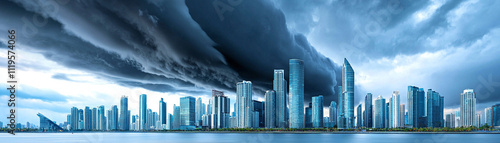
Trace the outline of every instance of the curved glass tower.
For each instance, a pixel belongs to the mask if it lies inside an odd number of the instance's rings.
[[[342,92],[345,103],[343,103],[344,109],[344,113],[346,121],[345,123],[345,127],[348,128],[353,128],[354,126],[354,71],[349,62],[344,57],[344,63],[342,69]]]
[[[291,128],[304,128],[304,68],[303,61],[299,59],[290,59],[289,62],[290,71],[289,78],[290,81],[289,86],[289,101],[290,101],[289,105],[290,109],[289,113],[290,117],[289,126]]]

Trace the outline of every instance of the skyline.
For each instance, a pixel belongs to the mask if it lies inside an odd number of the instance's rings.
[[[460,95],[464,89],[475,89],[477,93],[477,111],[483,112],[484,107],[500,102],[500,77],[497,73],[499,65],[499,41],[494,38],[500,36],[499,23],[498,1],[450,1],[442,0],[411,2],[400,1],[395,9],[389,9],[390,3],[381,2],[349,3],[342,1],[322,1],[315,3],[302,3],[298,1],[266,1],[244,2],[234,5],[235,10],[222,15],[223,19],[211,7],[210,1],[196,2],[189,0],[148,3],[134,2],[117,5],[129,8],[129,12],[115,8],[109,2],[73,1],[65,3],[56,3],[56,12],[40,3],[31,1],[1,1],[0,8],[8,10],[0,15],[10,20],[1,20],[0,29],[5,31],[11,27],[19,31],[19,62],[20,92],[18,98],[19,107],[18,123],[37,122],[39,112],[61,124],[73,105],[82,109],[87,106],[93,108],[104,104],[107,110],[113,105],[119,106],[121,96],[129,96],[131,114],[138,113],[139,94],[147,94],[150,107],[155,113],[159,109],[157,102],[163,97],[169,107],[180,104],[180,97],[191,95],[207,104],[213,89],[223,91],[228,98],[235,99],[236,83],[243,80],[252,81],[254,90],[253,98],[263,102],[265,90],[273,88],[271,70],[288,68],[288,59],[297,58],[304,60],[304,105],[310,104],[312,96],[323,95],[324,114],[328,115],[327,105],[338,99],[335,89],[341,84],[341,61],[346,57],[356,69],[353,107],[357,107],[368,93],[388,99],[393,91],[401,91],[401,104],[406,104],[406,87],[411,85],[439,92],[445,99],[445,114],[455,112],[460,104]],[[36,32],[23,30],[26,25],[22,17],[34,24]],[[5,91],[0,91],[0,100],[7,99]],[[0,37],[0,46],[5,48],[5,37]],[[289,72],[285,70],[284,81],[289,81]],[[227,21],[242,22],[239,26]],[[167,108],[168,113],[173,113],[173,108]],[[33,17],[43,21],[32,21]],[[7,110],[1,105],[0,110]],[[230,106],[236,101],[231,100]],[[88,13],[94,17],[88,18]]]

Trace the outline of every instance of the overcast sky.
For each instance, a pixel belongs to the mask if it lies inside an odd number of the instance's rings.
[[[16,29],[18,76],[20,80],[20,89],[17,97],[18,122],[40,124],[35,113],[39,112],[59,123],[64,121],[72,106],[80,108],[119,105],[119,98],[124,95],[129,97],[129,108],[132,114],[137,114],[139,94],[148,94],[148,107],[157,112],[159,98],[166,99],[168,112],[172,114],[173,104],[179,105],[179,98],[185,96],[201,97],[204,103],[208,103],[212,89],[224,91],[234,103],[236,81],[249,80],[253,83],[253,99],[262,101],[265,90],[272,89],[273,69],[284,69],[288,76],[288,60],[294,58],[303,59],[305,66],[305,104],[311,101],[311,96],[324,95],[326,106],[337,98],[334,88],[341,83],[341,66],[344,58],[348,59],[355,72],[355,106],[363,102],[366,93],[389,98],[393,91],[400,91],[402,105],[407,103],[407,86],[412,85],[439,92],[445,98],[445,113],[458,110],[460,93],[467,88],[475,89],[478,104],[477,111],[482,112],[484,108],[500,102],[500,38],[500,1],[492,0],[418,0],[385,0],[381,1],[343,0],[308,1],[304,0],[248,0],[232,1],[218,0],[126,1],[0,1],[0,31]],[[7,90],[0,90],[0,100],[8,101]],[[6,50],[7,36],[0,36],[1,48]],[[1,113],[7,115],[7,106],[0,106]],[[6,73],[6,62],[1,62],[0,69]],[[0,54],[5,60],[7,55]]]

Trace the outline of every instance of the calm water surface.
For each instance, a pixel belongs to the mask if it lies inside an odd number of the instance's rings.
[[[281,143],[316,143],[320,142],[339,143],[427,143],[487,143],[500,142],[500,134],[264,134],[224,133],[77,133],[73,134],[69,133],[17,133],[15,136],[5,133],[0,135],[0,142],[11,143],[116,143],[166,143],[170,142],[175,143],[190,143],[194,142],[211,143],[272,143],[276,142]]]

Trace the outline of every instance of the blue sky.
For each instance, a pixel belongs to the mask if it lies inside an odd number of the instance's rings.
[[[336,99],[334,87],[340,83],[342,59],[347,58],[356,72],[355,105],[362,103],[367,92],[389,98],[393,91],[400,91],[402,104],[406,104],[407,86],[412,85],[437,91],[445,98],[446,113],[458,110],[460,93],[467,88],[475,89],[478,100],[478,112],[489,106],[500,102],[500,55],[500,8],[500,2],[493,0],[437,0],[425,1],[401,0],[379,1],[343,0],[306,1],[302,0],[245,0],[228,2],[220,0],[196,1],[192,0],[164,1],[49,1],[0,1],[1,14],[0,31],[18,30],[20,92],[18,96],[19,122],[27,121],[38,124],[37,111],[58,122],[64,122],[72,106],[80,108],[117,105],[121,96],[128,96],[132,114],[137,114],[137,101],[140,94],[148,94],[148,102],[152,111],[157,111],[159,98],[165,98],[168,105],[167,111],[171,113],[173,104],[178,104],[179,97],[188,96],[201,97],[206,104],[212,89],[222,90],[234,101],[235,83],[242,80],[251,80],[254,85],[254,100],[261,100],[265,90],[272,88],[272,69],[288,69],[288,59],[299,58],[305,61],[305,103],[310,102],[312,96],[321,95],[325,96],[325,105]],[[0,100],[7,100],[6,92],[1,91]],[[0,37],[4,48],[7,37]],[[0,106],[0,111],[7,111],[6,106]],[[0,69],[5,70],[6,65],[2,62]]]

